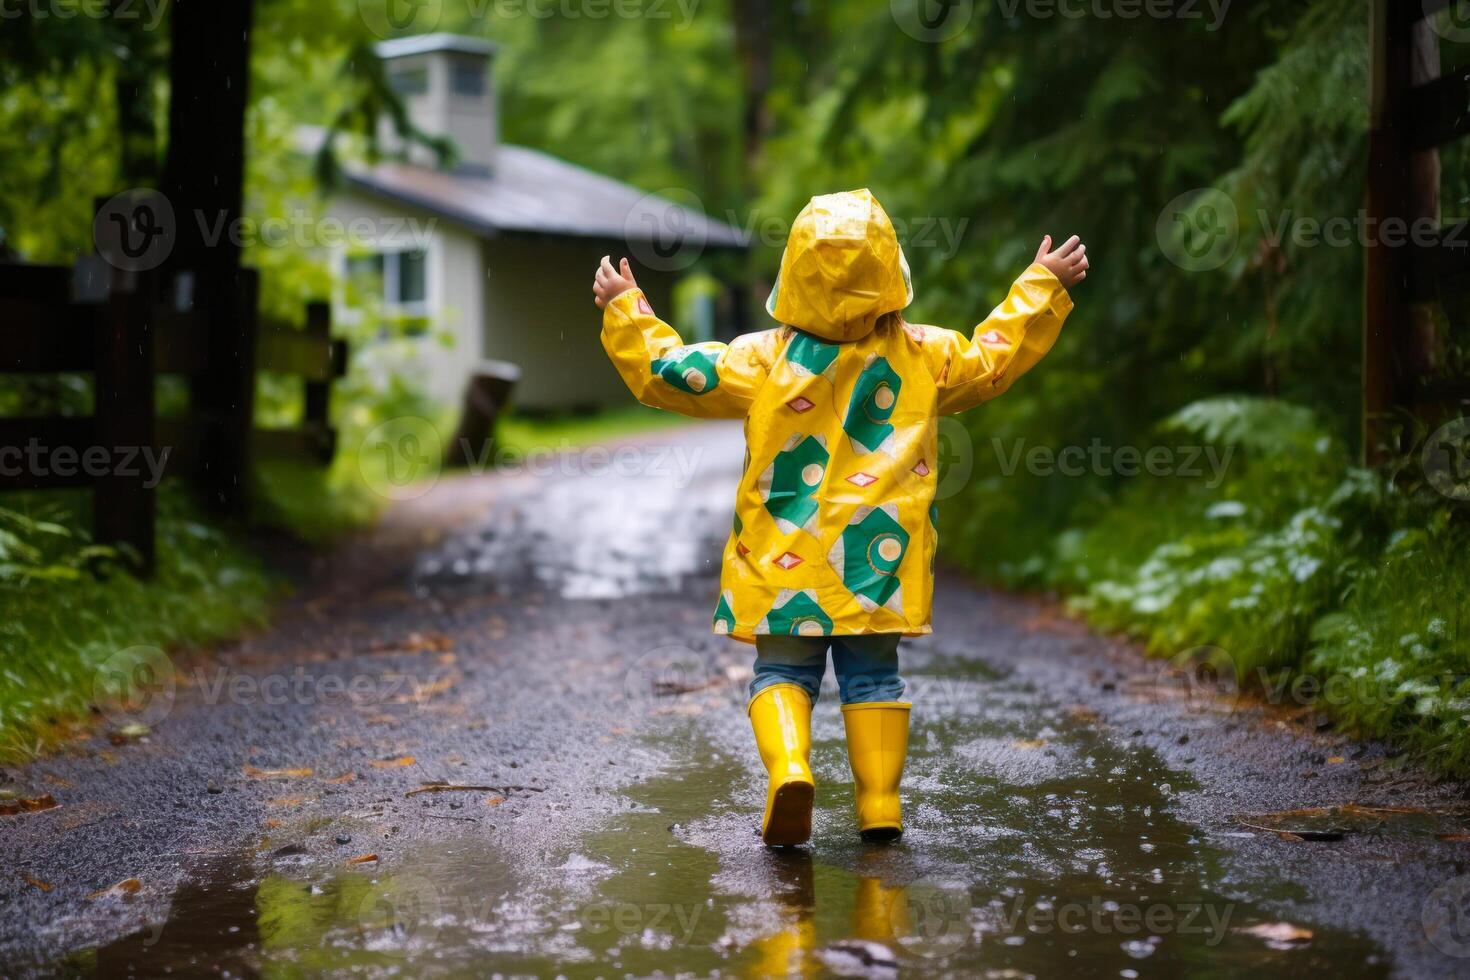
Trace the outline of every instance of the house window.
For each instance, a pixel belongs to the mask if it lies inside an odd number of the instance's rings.
[[[485,70],[483,64],[476,60],[466,59],[457,59],[451,64],[450,85],[452,94],[471,97],[481,97],[485,92]]]
[[[355,288],[364,293],[380,296],[385,305],[397,312],[414,316],[427,315],[426,251],[420,249],[349,256],[347,260],[346,275]]]
[[[389,75],[389,83],[392,89],[400,96],[407,96],[423,94],[428,91],[428,73],[425,67],[399,68],[391,71]]]

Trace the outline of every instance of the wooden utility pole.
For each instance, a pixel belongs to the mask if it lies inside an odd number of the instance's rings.
[[[1434,329],[1439,251],[1428,238],[1438,239],[1440,166],[1437,144],[1460,134],[1464,119],[1454,117],[1454,99],[1463,93],[1463,79],[1440,79],[1439,38],[1426,18],[1445,4],[1370,0],[1370,120],[1365,214],[1368,232],[1365,259],[1362,384],[1362,452],[1367,463],[1378,463],[1406,446],[1394,445],[1391,412],[1396,408],[1413,409],[1418,399],[1418,384],[1434,367]]]
[[[248,501],[249,452],[255,377],[254,292],[240,274],[241,243],[234,229],[242,214],[245,149],[244,119],[247,101],[253,9],[253,0],[176,0],[171,6],[169,141],[163,191],[171,203],[177,223],[177,239],[168,269],[191,276],[194,306],[208,313],[207,369],[191,381],[192,413],[207,424],[200,459],[200,486],[207,504],[226,513],[242,513]]]

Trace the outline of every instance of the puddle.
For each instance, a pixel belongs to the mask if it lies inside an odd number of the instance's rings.
[[[508,485],[505,498],[482,527],[454,537],[419,559],[412,578],[420,591],[522,594],[530,585],[569,600],[610,599],[633,595],[678,593],[689,586],[692,578],[716,576],[733,505],[743,446],[739,427],[717,426],[702,430],[707,438],[696,444],[675,431],[666,444],[652,440],[611,451],[589,446],[608,458],[599,463],[570,452],[546,463],[547,477],[515,489]]]
[[[391,869],[342,870],[320,879],[255,874],[249,860],[208,868],[176,898],[171,921],[69,961],[70,972],[91,974],[222,971],[237,976],[293,977],[329,973],[459,977],[494,973],[578,977],[625,975],[923,976],[936,972],[998,977],[1050,976],[1062,971],[1104,976],[1253,974],[1263,970],[1387,975],[1388,964],[1374,945],[1359,935],[1292,917],[1283,941],[1280,909],[1304,897],[1285,879],[1266,888],[1232,881],[1208,836],[1172,815],[1171,797],[1189,786],[1147,749],[1121,742],[1083,716],[1045,705],[1019,682],[979,675],[964,683],[947,670],[950,694],[916,715],[907,792],[909,831],[901,843],[885,848],[866,848],[851,833],[850,784],[835,705],[819,705],[813,753],[819,785],[814,847],[779,853],[762,848],[752,830],[762,792],[750,771],[743,717],[669,719],[658,738],[691,746],[686,768],[645,781],[629,792],[634,805],[557,852],[526,853],[487,834],[448,840],[409,855]]]

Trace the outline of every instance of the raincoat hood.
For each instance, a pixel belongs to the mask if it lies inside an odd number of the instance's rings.
[[[774,319],[825,340],[841,342],[856,341],[871,333],[880,315],[907,307],[913,299],[909,268],[888,215],[867,188],[813,197],[798,215],[790,233],[777,279],[765,307]]]

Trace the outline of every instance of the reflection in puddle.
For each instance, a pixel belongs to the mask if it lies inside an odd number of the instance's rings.
[[[1388,973],[1375,947],[1359,935],[1292,919],[1311,938],[1273,946],[1245,929],[1281,922],[1298,895],[1285,877],[1274,885],[1232,883],[1207,835],[1173,816],[1171,797],[1188,786],[1153,754],[1082,717],[1051,707],[1017,681],[978,673],[917,712],[907,794],[910,829],[901,843],[884,848],[865,847],[852,834],[850,784],[834,705],[818,705],[813,762],[819,785],[813,848],[780,852],[764,849],[752,831],[761,791],[739,712],[669,719],[657,737],[690,746],[684,767],[636,785],[631,805],[594,833],[572,836],[553,851],[518,846],[514,835],[465,837],[425,846],[385,870],[342,870],[306,881],[281,873],[254,878],[251,859],[203,871],[202,882],[179,894],[169,923],[71,961],[82,973],[214,971],[278,977],[350,972],[361,975],[482,976],[490,972],[539,975],[923,976],[936,972],[1000,977],[1169,974],[1248,975],[1262,970],[1341,971],[1365,977]]]

